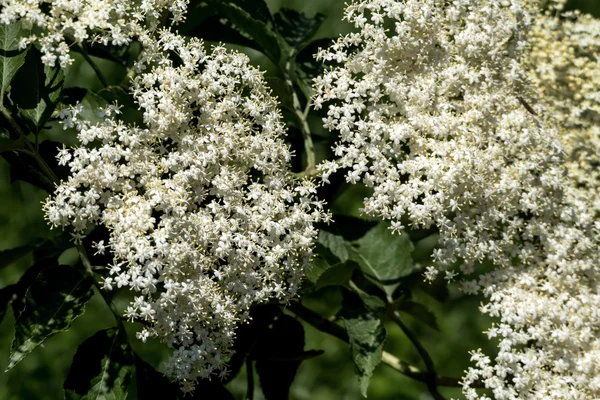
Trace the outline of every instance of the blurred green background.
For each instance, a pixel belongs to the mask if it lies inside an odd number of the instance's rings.
[[[48,340],[8,373],[0,372],[0,400],[53,400],[62,398],[62,384],[66,377],[73,356],[79,344],[98,330],[114,325],[114,319],[97,293],[87,306],[86,313],[76,321],[71,329]],[[450,299],[442,305],[424,293],[417,293],[418,300],[429,306],[437,316],[440,327],[439,332],[413,320],[408,321],[432,356],[440,374],[459,377],[469,364],[469,351],[480,347],[492,350],[493,344],[487,342],[482,332],[490,323],[476,311],[481,298],[465,297],[452,288]],[[291,399],[338,400],[361,400],[348,346],[337,339],[306,326],[306,349],[320,349],[326,351],[323,355],[304,361],[292,386]],[[30,243],[35,239],[48,236],[50,231],[43,218],[40,204],[45,198],[44,192],[20,180],[10,184],[10,168],[4,159],[0,158],[0,251]],[[369,399],[385,400],[390,399],[424,400],[431,398],[424,385],[403,376],[381,364],[375,372],[369,391]],[[319,12],[328,16],[317,35],[321,37],[332,37],[341,32],[348,32],[351,28],[341,20],[344,0],[266,0],[273,13],[281,7],[295,8],[310,15]],[[402,359],[422,367],[413,347],[396,327],[389,325],[386,350]],[[305,300],[305,304],[325,315],[333,315],[339,307],[341,296],[335,289],[325,289]],[[91,69],[79,59],[72,68],[67,85],[96,89],[102,86]],[[10,308],[0,325],[0,371],[4,371],[8,363],[8,352],[12,338],[14,318]],[[33,260],[26,257],[0,270],[0,288],[16,282]],[[156,366],[169,350],[152,341],[145,345],[132,339],[135,350],[147,361]],[[600,16],[600,0],[572,0],[568,6]],[[237,399],[243,399],[246,391],[246,380],[243,372],[228,387]],[[456,389],[440,389],[445,398],[460,397],[460,391]],[[119,81],[125,71],[115,68],[109,79]],[[125,308],[128,299],[122,296],[116,299],[118,307]],[[254,399],[261,400],[262,396],[258,387]],[[253,52],[253,59],[258,62],[264,61]],[[51,138],[59,134],[51,131],[45,134]],[[133,399],[137,397],[133,388],[129,398]],[[129,324],[134,332],[136,326]]]

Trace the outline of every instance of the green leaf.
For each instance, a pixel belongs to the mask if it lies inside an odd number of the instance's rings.
[[[275,26],[280,35],[292,46],[296,48],[301,48],[316,32],[321,25],[325,18],[325,15],[318,13],[313,17],[308,17],[304,14],[295,10],[286,8],[283,8],[274,16]]]
[[[74,320],[84,312],[84,306],[93,294],[91,280],[72,267],[64,266],[54,266],[42,270],[26,292],[25,299],[25,308],[15,321],[15,337],[12,343],[8,368],[9,370],[49,337],[59,332],[68,330]]]
[[[355,242],[359,247],[350,247],[351,251],[350,258],[359,264],[364,274],[378,283],[388,296],[392,296],[395,289],[399,286],[401,278],[407,276],[413,271],[414,267],[411,255],[413,249],[413,245],[407,233],[397,234],[393,234],[388,228],[388,224],[382,222],[369,231],[365,236]]]
[[[310,263],[310,268],[306,274],[307,279],[315,285],[321,275],[333,266],[326,258],[320,255],[318,255],[312,259]]]
[[[198,380],[194,393],[185,395],[179,388],[178,384],[170,381],[161,373],[155,369],[149,364],[136,355],[135,358],[135,369],[137,385],[138,398],[142,400],[149,399],[182,400],[197,400],[206,399],[229,400],[234,400],[233,396],[221,383],[218,379],[208,380]]]
[[[281,56],[280,46],[282,45],[277,36],[262,19],[256,19],[265,11],[256,11],[250,12],[246,9],[250,4],[249,0],[243,1],[232,1],[226,2],[220,0],[214,1],[207,2],[218,9],[220,16],[226,18],[230,24],[246,38],[256,43],[262,52],[270,58],[275,64],[279,63]],[[251,4],[254,5],[254,0]]]
[[[11,88],[11,98],[21,113],[29,122],[35,133],[39,132],[43,125],[51,116],[60,98],[64,79],[64,75],[61,68],[49,67],[44,65],[41,60],[41,53],[37,49],[33,47],[27,53],[24,64],[18,71],[15,76]]]
[[[278,400],[289,399],[289,390],[301,361],[307,357],[304,351],[304,330],[302,324],[289,315],[281,315],[257,344],[251,356],[256,360],[256,369],[264,396],[266,400]]]
[[[0,24],[0,105],[4,100],[4,96],[16,73],[23,64],[25,59],[26,49],[18,50],[19,40],[27,35],[28,31],[22,28],[20,24],[14,23],[9,25],[4,24]]]
[[[0,251],[0,269],[4,268],[16,261],[25,256],[44,244],[44,240],[37,240],[36,243],[26,245],[10,249]]]
[[[315,290],[330,286],[343,286],[347,285],[350,280],[355,269],[359,268],[359,265],[353,261],[349,260],[345,262],[337,264],[323,272],[319,277],[315,285]]]
[[[406,301],[403,301],[397,309],[402,312],[409,314],[417,320],[438,331],[440,330],[437,321],[435,314],[428,308],[423,304],[410,300]]]
[[[125,400],[127,396],[127,391],[133,370],[133,353],[127,341],[125,334],[116,328],[99,331],[80,345],[74,357],[69,374],[64,384],[65,396],[66,400]]]
[[[97,93],[89,89],[81,101],[81,105],[83,109],[80,115],[84,119],[91,122],[93,124],[103,121],[103,118],[100,113],[98,109],[105,108],[109,103],[107,100]]]
[[[381,360],[386,335],[386,331],[380,317],[386,308],[383,301],[377,297],[362,293],[358,294],[345,289],[342,309],[339,314],[342,318],[349,337],[352,356],[359,382],[362,395],[366,397],[369,384],[374,370]]]
[[[341,262],[346,262],[349,258],[349,243],[346,242],[342,236],[336,235],[326,231],[322,230],[319,231],[318,242],[319,243],[324,246],[332,252]]]
[[[228,2],[237,6],[249,13],[251,17],[257,20],[262,21],[266,23],[271,22],[272,18],[269,8],[264,0],[228,0]]]

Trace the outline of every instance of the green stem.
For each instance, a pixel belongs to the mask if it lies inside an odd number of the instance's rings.
[[[125,332],[125,328],[121,318],[121,315],[112,301],[105,292],[100,286],[94,276],[93,268],[90,262],[83,244],[80,241],[77,245],[77,249],[81,260],[88,275],[91,277],[95,287],[102,297],[107,305],[114,316],[117,322],[118,327]]]
[[[405,325],[401,319],[398,311],[394,311],[391,315],[391,319],[396,323],[411,342],[412,342],[423,361],[427,370],[426,383],[429,391],[435,400],[445,400],[443,396],[438,392],[437,388],[438,382],[437,375],[433,361],[427,351],[410,329]]]
[[[308,114],[310,109],[310,99],[303,110],[293,82],[293,67],[294,51],[292,51],[286,61],[284,71],[285,81],[292,94],[292,98],[294,113],[299,120],[301,125],[301,130],[303,137],[307,160],[307,164],[303,175],[308,176],[313,175],[316,171],[316,160],[313,139],[312,141],[311,131],[307,121]]]
[[[82,55],[87,62],[92,68],[95,72],[98,78],[104,87],[108,87],[109,85],[104,76],[102,72],[95,62],[92,60],[86,49],[85,44],[79,45],[79,47]]]
[[[292,302],[288,305],[288,309],[297,316],[320,331],[331,335],[349,344],[349,338],[345,329],[323,317],[317,313],[307,308],[298,302]],[[382,363],[402,374],[413,379],[427,384],[430,379],[430,372],[425,372],[387,352],[383,350],[382,357]],[[452,377],[440,376],[435,376],[436,383],[441,386],[454,387],[462,387],[458,379]]]

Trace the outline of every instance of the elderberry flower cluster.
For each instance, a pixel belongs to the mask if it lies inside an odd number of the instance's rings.
[[[81,147],[59,153],[59,163],[70,167],[71,175],[44,204],[47,220],[55,226],[71,227],[76,233],[84,235],[90,224],[106,226],[110,233],[108,243],[97,243],[98,252],[109,251],[115,259],[101,285],[107,289],[125,287],[138,294],[125,313],[128,318],[145,322],[139,338],[157,337],[175,349],[163,367],[168,376],[180,381],[184,390],[193,390],[195,379],[227,374],[226,363],[231,352],[237,325],[248,320],[250,306],[270,300],[285,301],[296,294],[312,253],[311,246],[316,234],[313,224],[327,218],[322,204],[314,199],[315,187],[311,181],[298,179],[289,171],[290,151],[282,139],[285,129],[276,101],[266,86],[261,72],[249,65],[247,56],[218,47],[206,52],[201,42],[192,39],[186,44],[176,35],[163,33],[154,47],[176,54],[177,64],[166,57],[133,80],[134,97],[143,111],[144,126],[127,126],[114,117],[119,108],[109,107],[103,111],[107,117],[97,124],[81,119],[78,107],[71,110],[65,122],[77,127]]]
[[[173,23],[178,23],[184,19],[188,0],[74,0],[0,0],[0,24],[20,23],[25,29],[31,30],[31,36],[22,38],[19,46],[23,48],[32,43],[39,43],[43,54],[42,62],[53,67],[57,61],[63,69],[73,62],[68,49],[73,43],[81,44],[90,40],[106,45],[120,46],[129,44],[133,39],[147,39],[147,32],[156,30],[163,22],[163,17],[168,17],[168,12]]]
[[[600,357],[599,260],[598,250],[600,223],[594,219],[591,204],[567,178],[560,133],[564,130],[560,120],[550,123],[544,105],[537,100],[536,85],[528,81],[528,33],[535,20],[536,1],[502,0],[361,0],[348,5],[345,16],[360,31],[346,35],[318,54],[318,59],[336,64],[315,80],[315,106],[327,105],[325,127],[340,134],[334,150],[336,159],[317,166],[324,180],[340,169],[351,183],[361,182],[372,189],[372,195],[365,199],[363,212],[392,221],[392,228],[399,232],[406,223],[414,227],[436,227],[440,233],[440,248],[434,252],[435,265],[426,270],[426,278],[433,279],[441,270],[452,280],[457,263],[463,276],[462,287],[466,293],[483,293],[488,300],[480,309],[497,320],[487,335],[498,340],[498,353],[494,360],[478,351],[473,353],[474,366],[465,373],[464,392],[468,399],[480,398],[471,385],[476,381],[483,382],[496,399],[579,399],[600,397],[600,369],[596,361]],[[491,272],[481,273],[477,266],[486,259],[497,267]]]
[[[568,156],[566,164],[569,175],[576,186],[583,191],[592,202],[596,216],[600,216],[600,70],[598,58],[600,54],[600,21],[589,15],[574,12],[558,13],[549,11],[537,17],[528,37],[530,49],[526,60],[529,78],[539,92],[539,100],[545,107],[548,119],[555,120],[558,124],[562,141]]]

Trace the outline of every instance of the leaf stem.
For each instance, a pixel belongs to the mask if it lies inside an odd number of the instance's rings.
[[[312,176],[316,171],[315,167],[316,163],[314,145],[311,134],[311,131],[307,121],[308,114],[310,110],[310,98],[303,110],[294,85],[293,78],[294,75],[292,69],[295,50],[292,50],[285,64],[284,73],[286,83],[292,94],[292,98],[294,113],[301,123],[301,130],[303,137],[306,154],[307,162],[306,168],[302,174],[305,176]]]
[[[80,48],[81,52],[82,55],[87,62],[92,68],[96,74],[98,78],[104,87],[109,87],[109,85],[102,72],[95,62],[93,61],[88,53],[86,48],[84,44],[77,46]]]
[[[343,327],[332,322],[304,306],[298,302],[292,302],[288,305],[288,309],[297,316],[320,331],[331,335],[349,344],[349,338],[346,331]],[[387,352],[383,350],[382,357],[382,363],[402,374],[413,379],[427,384],[430,379],[430,372],[425,372]],[[439,386],[454,387],[463,387],[457,378],[442,376],[435,376],[435,381]]]
[[[94,276],[93,268],[90,262],[83,244],[80,241],[77,246],[78,253],[86,271],[91,278],[97,290],[100,294],[114,316],[117,322],[118,327],[124,332],[126,332],[121,316],[121,315],[112,301],[105,292],[100,286]]]
[[[437,380],[437,375],[433,361],[427,351],[410,329],[405,325],[401,319],[398,311],[394,311],[391,315],[391,319],[396,323],[415,347],[426,367],[427,371],[425,382],[432,397],[437,400],[444,400],[444,397],[439,392],[437,388],[438,383]]]

